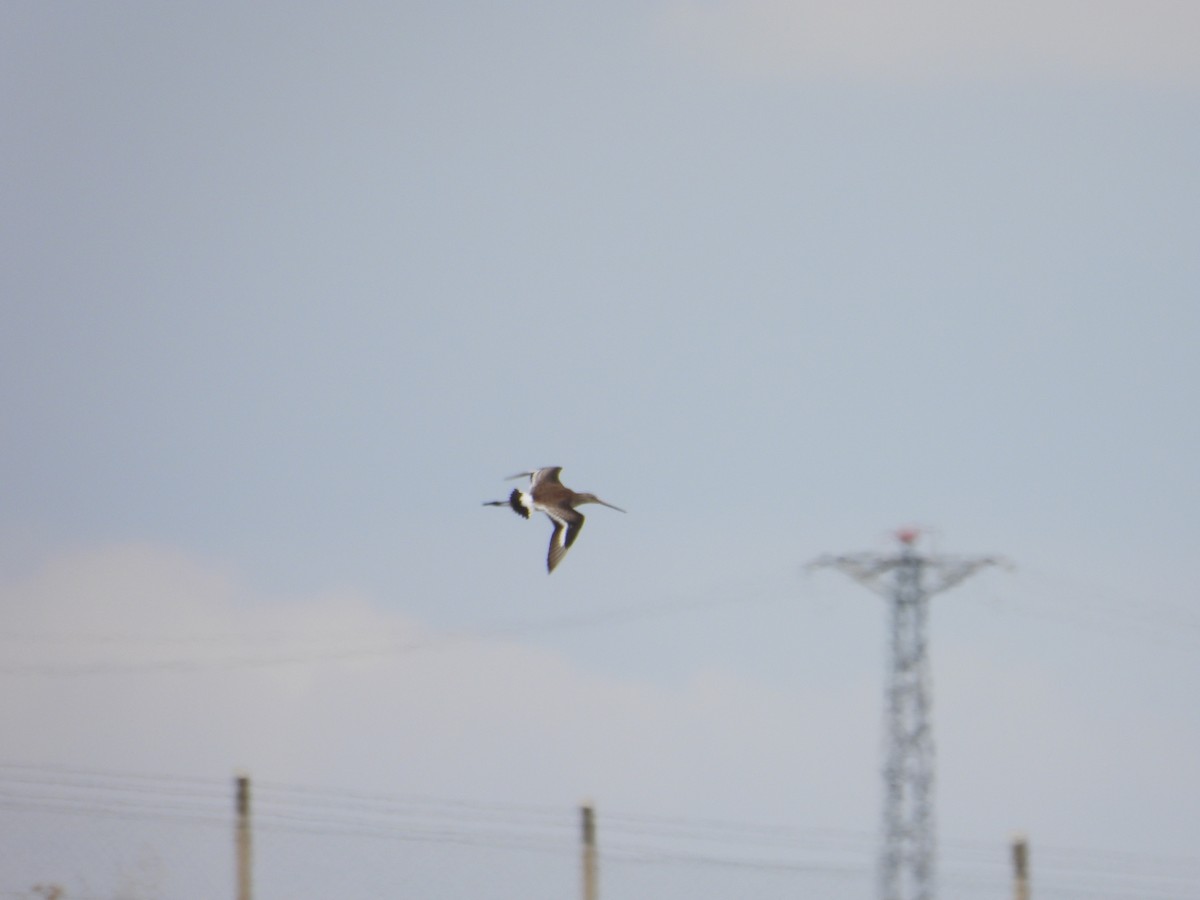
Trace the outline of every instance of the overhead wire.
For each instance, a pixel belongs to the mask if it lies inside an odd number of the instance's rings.
[[[386,659],[502,638],[608,626],[766,602],[795,601],[803,596],[803,588],[794,593],[761,589],[699,599],[687,598],[655,604],[641,604],[583,612],[538,620],[525,619],[485,623],[475,627],[381,642],[375,637],[364,643],[353,638],[334,646],[302,646],[317,641],[328,642],[328,636],[314,638],[302,634],[281,632],[253,636],[256,643],[285,641],[302,645],[270,652],[228,652],[229,643],[245,640],[246,635],[174,635],[30,633],[22,636],[28,640],[63,645],[166,647],[216,647],[226,651],[220,654],[174,654],[164,658],[75,661],[44,660],[0,663],[0,676],[86,676],[132,674],[143,672],[174,673],[263,668]],[[1034,602],[1012,588],[992,589],[1000,598],[991,605],[994,610],[1048,621],[1125,640],[1137,640],[1175,649],[1200,650],[1200,618],[1172,605],[1135,602],[1107,590],[1102,598],[1097,590],[1046,573],[1017,570],[1032,577],[1041,594]],[[0,635],[4,642],[21,643],[22,635]]]
[[[85,676],[130,674],[142,672],[174,673],[261,668],[384,659],[502,638],[614,625],[765,602],[795,601],[804,594],[800,589],[795,593],[758,589],[730,595],[601,609],[544,619],[485,623],[476,627],[381,642],[375,637],[364,643],[353,639],[335,646],[299,646],[271,652],[172,655],[165,658],[76,661],[37,661],[0,663],[0,675],[25,676]],[[1125,640],[1140,640],[1177,649],[1200,649],[1200,619],[1182,609],[1131,601],[1109,592],[1098,601],[1096,590],[1034,570],[1032,576],[1043,592],[1035,603],[1010,588],[1001,589],[993,609],[1097,632]],[[228,647],[229,643],[245,639],[245,635],[202,635],[72,634],[42,632],[23,636],[32,641],[63,645],[166,647]],[[273,632],[269,635],[254,635],[257,644],[265,640],[307,644],[315,639],[298,633]],[[0,635],[5,642],[20,642],[21,635]],[[328,641],[327,635],[314,640]]]
[[[994,611],[1019,615],[1103,635],[1123,642],[1136,641],[1159,647],[1188,651],[1200,649],[1200,615],[1157,597],[1133,598],[1110,586],[1089,585],[1077,579],[1048,571],[1036,566],[1023,566],[1019,571],[1032,587],[1033,595],[1007,586],[993,591],[998,599],[989,606]]]
[[[213,657],[177,656],[164,659],[123,660],[100,660],[84,662],[46,662],[0,663],[0,675],[29,676],[84,676],[160,672],[191,672],[218,669],[248,669],[396,657],[463,644],[502,638],[610,625],[748,604],[796,599],[791,595],[769,595],[761,591],[703,599],[686,599],[650,605],[643,604],[596,610],[540,620],[520,620],[485,624],[477,627],[382,643],[374,639],[370,643],[327,648],[284,651],[268,654],[225,655]],[[168,639],[167,643],[178,643],[178,639]]]
[[[404,843],[434,843],[563,854],[575,851],[577,824],[567,812],[554,806],[414,795],[378,794],[312,786],[268,782],[255,787],[254,828],[265,833],[387,840]],[[873,835],[857,831],[614,812],[601,819],[601,848],[605,859],[614,864],[720,867],[842,877],[861,877],[873,868]],[[226,828],[233,821],[230,782],[217,779],[144,775],[0,763],[0,810]],[[1090,897],[1193,897],[1200,892],[1200,859],[1048,846],[1037,852],[1039,894]],[[962,886],[990,884],[1006,875],[1004,846],[985,841],[947,840],[941,842],[946,882]],[[827,837],[846,842],[845,848],[830,847]],[[981,860],[978,853],[990,848],[991,860]]]

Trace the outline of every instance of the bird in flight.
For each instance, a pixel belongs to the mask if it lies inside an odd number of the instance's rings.
[[[597,503],[622,512],[626,511],[600,499],[593,494],[576,492],[564,486],[558,478],[563,467],[544,467],[510,476],[510,479],[530,477],[529,492],[514,489],[507,500],[488,501],[483,504],[489,506],[508,506],[525,519],[529,519],[533,511],[541,511],[550,518],[554,526],[550,541],[547,559],[547,571],[552,572],[575,541],[583,525],[585,517],[575,508],[585,503]]]

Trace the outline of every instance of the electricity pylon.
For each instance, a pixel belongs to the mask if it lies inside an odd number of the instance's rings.
[[[837,568],[891,601],[890,675],[885,695],[886,751],[884,769],[883,845],[879,862],[880,900],[933,900],[935,892],[934,757],[930,711],[931,702],[926,631],[929,598],[958,584],[981,568],[1001,561],[992,557],[969,558],[921,555],[913,548],[919,534],[914,528],[896,532],[901,546],[898,554],[884,555],[870,553],[821,557],[812,566]]]

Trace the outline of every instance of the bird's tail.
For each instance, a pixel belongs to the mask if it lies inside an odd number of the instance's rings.
[[[529,519],[531,510],[526,502],[525,497],[519,489],[514,489],[507,500],[489,501],[484,502],[483,505],[494,506],[509,506],[519,515],[523,518]]]

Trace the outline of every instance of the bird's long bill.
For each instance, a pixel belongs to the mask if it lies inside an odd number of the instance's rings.
[[[520,478],[527,477],[531,477],[536,473],[532,472],[522,472],[512,475],[508,476],[503,480],[514,480]]]
[[[601,500],[597,498],[595,502],[605,506],[621,512],[626,513],[626,510],[623,509],[605,501]]]

